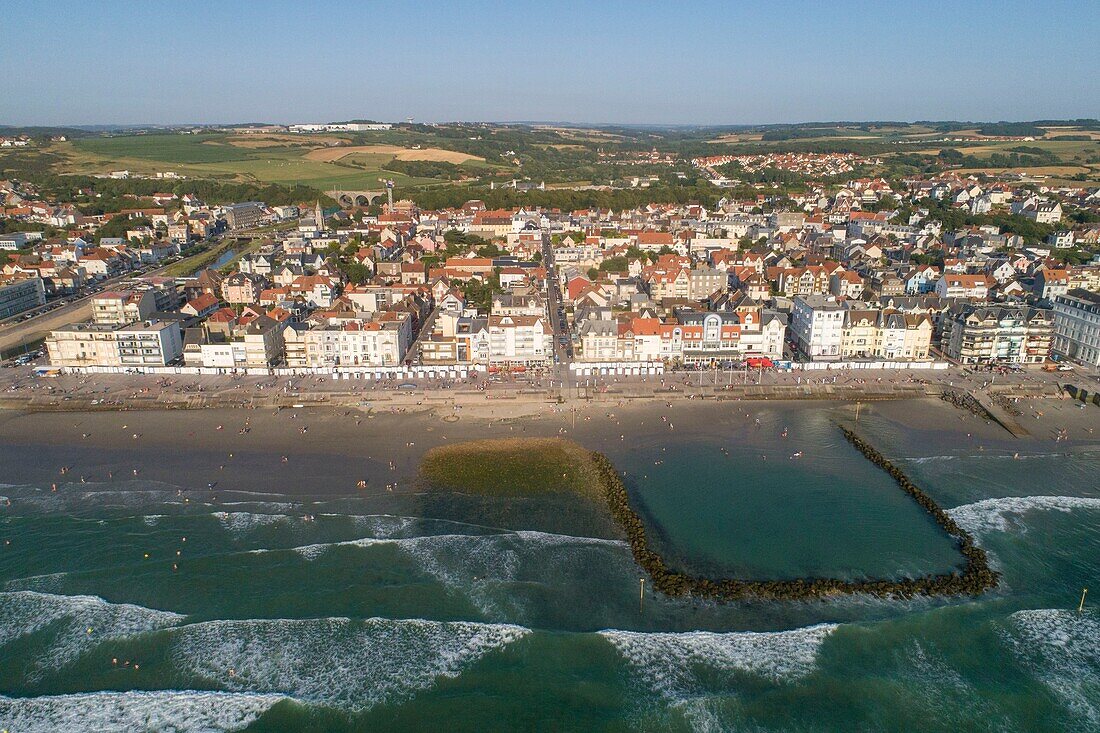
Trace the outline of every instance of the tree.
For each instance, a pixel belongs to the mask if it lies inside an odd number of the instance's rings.
[[[465,234],[455,229],[451,229],[444,233],[444,241],[449,245],[458,245],[473,246],[485,244],[486,240],[479,236],[467,233]]]
[[[96,242],[100,241],[104,238],[111,238],[124,237],[128,230],[142,226],[151,226],[151,220],[146,217],[141,217],[132,219],[125,215],[116,215],[96,231]]]
[[[352,284],[359,285],[368,282],[372,276],[371,269],[365,265],[357,262],[346,262],[341,264],[341,268],[344,274]]]
[[[477,253],[480,257],[489,258],[501,257],[507,253],[494,243],[490,243],[477,248]]]
[[[1090,261],[1092,256],[1090,252],[1079,250],[1081,249],[1055,249],[1051,256],[1055,259],[1072,266],[1082,265]]]
[[[623,272],[627,270],[630,262],[626,256],[615,256],[603,260],[599,267],[599,271],[616,272]]]
[[[594,267],[587,269],[587,275],[589,279],[594,281],[598,278],[599,274],[599,270]]]

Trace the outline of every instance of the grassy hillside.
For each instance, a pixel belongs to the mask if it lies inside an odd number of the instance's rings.
[[[52,171],[62,174],[100,174],[123,169],[145,176],[168,171],[190,177],[310,186],[319,189],[379,189],[379,179],[393,179],[398,187],[409,188],[509,171],[504,164],[491,164],[478,156],[422,145],[418,147],[397,145],[391,143],[362,145],[362,135],[242,135],[227,133],[188,134],[158,133],[107,137],[93,137],[49,145],[49,152],[58,158]],[[411,175],[402,171],[416,161],[432,162],[447,175]],[[385,167],[398,160],[405,166]]]
[[[158,134],[104,138],[89,138],[69,143],[57,143],[54,150],[66,161],[57,167],[59,173],[97,174],[122,169],[146,175],[169,171],[192,178],[210,178],[290,185],[301,184],[320,189],[378,189],[380,178],[392,178],[403,187],[436,182],[429,179],[418,179],[382,170],[382,166],[395,157],[391,155],[355,162],[313,160],[305,157],[322,146],[311,140],[296,144],[276,144],[260,148],[236,144],[241,136]]]
[[[89,134],[58,143],[40,137],[31,150],[0,152],[0,174],[34,180],[53,174],[93,176],[124,169],[145,177],[170,171],[195,181],[307,187],[312,191],[381,189],[380,179],[393,179],[398,189],[430,205],[460,203],[467,198],[491,198],[489,183],[517,178],[546,183],[549,190],[612,185],[622,194],[632,194],[628,181],[637,176],[657,176],[660,182],[648,190],[654,201],[709,200],[703,193],[722,193],[698,176],[689,159],[706,155],[786,152],[851,153],[880,160],[882,164],[861,166],[854,175],[906,176],[952,170],[996,174],[1011,172],[1049,183],[1100,184],[1100,123],[1079,120],[1036,122],[1025,128],[984,123],[923,122],[808,123],[797,125],[682,127],[463,124],[430,125],[402,123],[389,130],[358,133],[293,134],[276,132],[249,134],[213,129],[195,134],[161,130],[109,135]],[[579,199],[562,199],[549,205],[596,205],[605,191],[594,191]],[[1043,133],[1032,140],[1006,139],[1005,134],[1019,129]],[[804,189],[810,178],[799,177],[778,187],[792,191]],[[649,151],[671,154],[671,164],[649,162]],[[752,195],[750,182],[734,195]]]

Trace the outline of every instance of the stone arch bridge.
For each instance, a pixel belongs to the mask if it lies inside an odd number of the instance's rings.
[[[328,192],[329,196],[345,207],[352,207],[359,206],[364,207],[374,204],[377,199],[385,197],[385,191],[375,191],[361,190],[355,191],[333,190]]]

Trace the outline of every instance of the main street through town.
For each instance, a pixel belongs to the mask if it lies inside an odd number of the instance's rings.
[[[564,382],[569,379],[569,363],[572,359],[573,351],[561,296],[557,269],[554,260],[549,234],[544,231],[543,238],[543,263],[546,269],[547,295],[547,305],[553,338],[554,365],[551,372],[551,379]]]

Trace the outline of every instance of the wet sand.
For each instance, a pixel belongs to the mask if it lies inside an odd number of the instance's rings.
[[[492,403],[461,409],[389,408],[380,411],[327,407],[274,410],[254,409],[216,409],[183,411],[71,412],[24,413],[0,411],[0,465],[5,466],[3,482],[41,485],[87,482],[156,481],[191,489],[234,489],[306,496],[345,496],[388,491],[415,491],[417,469],[423,453],[435,445],[482,438],[567,436],[591,449],[614,452],[614,446],[633,441],[659,442],[664,434],[681,440],[722,431],[752,441],[751,432],[742,430],[760,413],[782,408],[797,425],[799,410],[829,410],[833,420],[855,420],[855,404],[830,401],[651,401],[534,405],[525,415],[511,416],[510,406]],[[861,404],[861,416],[880,416],[908,430],[1010,450],[1100,442],[1100,408],[1077,408],[1072,400],[1038,399],[1020,403],[1025,415],[1019,419],[1032,434],[1030,438],[1014,439],[1001,427],[932,398]],[[1055,440],[1064,428],[1067,439]]]

